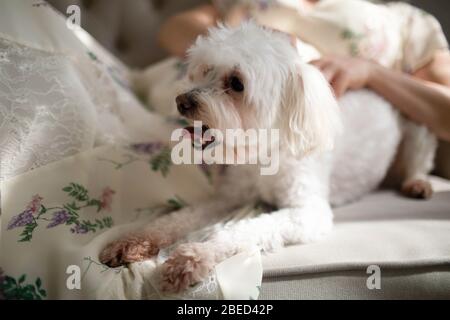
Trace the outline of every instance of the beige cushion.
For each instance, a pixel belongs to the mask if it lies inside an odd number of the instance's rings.
[[[430,267],[395,269],[382,269],[381,278],[381,288],[369,290],[366,284],[368,275],[365,269],[345,271],[340,271],[292,276],[264,278],[259,299],[285,299],[289,300],[308,299],[419,299],[450,299],[450,268],[446,266],[432,266]]]
[[[402,197],[391,191],[380,191],[369,195],[357,202],[335,210],[335,220],[336,224],[333,233],[321,242],[306,245],[290,246],[276,253],[265,256],[263,262],[266,276],[294,274],[346,269],[357,266],[365,266],[372,263],[376,263],[391,266],[415,265],[420,266],[450,262],[450,181],[435,177],[431,180],[437,191],[432,200],[428,201],[410,199]]]
[[[450,276],[450,181],[433,176],[432,183],[436,192],[432,200],[427,201],[404,198],[392,191],[380,191],[367,196],[360,201],[335,210],[335,227],[333,233],[321,242],[307,245],[290,246],[272,254],[265,255],[263,259],[264,275],[262,298],[310,298],[343,298],[416,297],[420,295],[428,297],[442,297],[442,292],[447,292],[450,298],[450,281],[443,281]],[[382,293],[369,293],[365,283],[368,276],[366,272],[367,267],[373,264],[380,266],[386,289],[384,297]],[[421,289],[413,294],[402,291],[404,287]]]

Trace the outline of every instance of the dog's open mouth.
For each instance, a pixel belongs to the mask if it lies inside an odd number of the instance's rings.
[[[206,133],[209,129],[209,127],[205,125],[203,125],[199,131],[200,128],[197,128],[193,126],[188,126],[183,129],[187,131],[187,132],[192,142],[192,144],[194,148],[204,150],[215,141],[215,137],[210,134]]]

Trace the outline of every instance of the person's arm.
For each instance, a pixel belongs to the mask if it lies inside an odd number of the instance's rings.
[[[336,96],[340,96],[348,90],[366,87],[372,89],[394,105],[406,116],[412,120],[425,125],[437,135],[442,140],[450,141],[450,54],[446,52],[438,52],[430,63],[418,71],[414,75],[410,75],[388,69],[370,61],[354,58],[326,57],[312,63],[321,69],[334,88]]]
[[[371,75],[368,81],[367,86],[384,97],[399,109],[403,113],[415,122],[422,123],[428,127],[440,138],[450,142],[450,58],[447,53],[446,58],[440,57],[436,57],[434,61],[420,70],[413,76],[391,71],[391,70],[375,65],[372,69]]]
[[[158,39],[160,46],[173,55],[180,57],[184,57],[187,49],[193,44],[198,35],[206,34],[208,28],[214,26],[218,18],[218,14],[215,8],[211,5],[203,5],[178,14],[171,17],[162,25],[158,35]]]

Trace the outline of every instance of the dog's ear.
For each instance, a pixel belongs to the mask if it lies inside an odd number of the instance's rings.
[[[292,69],[288,77],[285,89],[280,116],[282,143],[288,146],[291,152],[296,156],[309,154],[316,151],[322,151],[329,150],[333,148],[336,135],[341,131],[342,126],[337,102],[330,86],[320,71],[315,67],[309,64],[302,62],[298,62]]]

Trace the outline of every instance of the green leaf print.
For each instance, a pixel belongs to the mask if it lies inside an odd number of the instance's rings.
[[[166,177],[172,164],[171,157],[171,149],[168,147],[164,147],[161,151],[151,158],[150,162],[149,162],[153,171],[160,171],[164,177]]]
[[[71,226],[70,231],[76,234],[85,234],[89,232],[96,232],[103,229],[112,227],[114,220],[110,217],[97,218],[94,223],[88,220],[80,220],[80,210],[91,207],[95,208],[96,212],[111,211],[111,205],[115,191],[108,187],[104,188],[99,198],[91,198],[87,189],[83,186],[77,183],[72,182],[62,189],[71,200],[62,205],[49,208],[42,203],[43,199],[40,195],[34,195],[24,211],[12,218],[7,227],[7,231],[17,228],[23,228],[20,237],[19,242],[29,242],[32,240],[34,231],[42,224],[46,223],[46,229],[50,229],[61,225]]]
[[[0,274],[1,279],[0,284],[0,294],[4,299],[9,300],[41,300],[47,297],[46,291],[42,287],[41,289],[42,283],[41,278],[37,278],[34,284],[26,284],[26,275],[24,274],[20,276],[17,280],[15,278],[8,276],[3,276]]]
[[[178,196],[176,196],[167,200],[167,203],[172,211],[175,211],[180,209],[186,206],[187,204],[185,201]]]

